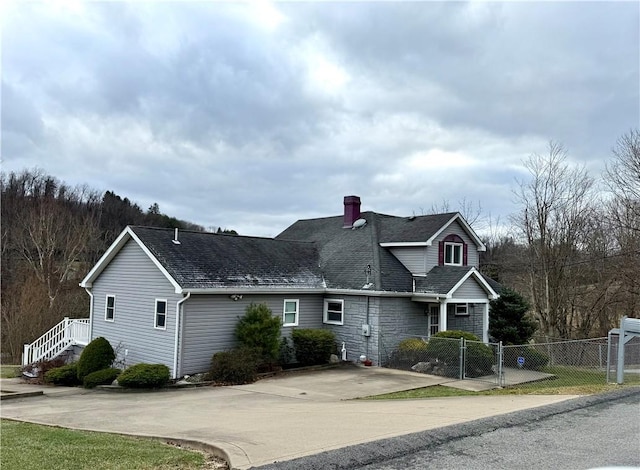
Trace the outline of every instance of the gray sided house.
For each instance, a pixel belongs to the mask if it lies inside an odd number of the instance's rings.
[[[336,334],[340,350],[344,344],[348,360],[357,360],[363,354],[377,364],[385,362],[385,353],[407,335],[429,336],[440,330],[455,329],[469,331],[488,341],[488,302],[497,297],[497,285],[478,271],[478,252],[486,248],[459,212],[406,218],[360,211],[360,198],[348,195],[344,200],[344,213],[340,216],[297,221],[274,239],[141,227],[127,227],[81,283],[91,297],[90,338],[105,336],[126,360],[127,365],[142,362],[165,363],[175,378],[207,370],[213,353],[235,347],[233,328],[250,303],[266,303],[273,313],[282,319],[284,337],[296,328],[327,328]]]

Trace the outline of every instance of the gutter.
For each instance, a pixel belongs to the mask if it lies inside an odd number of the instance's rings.
[[[181,315],[181,307],[184,302],[190,298],[192,292],[187,292],[186,296],[184,297],[176,303],[176,315],[175,334],[174,355],[173,374],[173,379],[178,379],[178,370],[177,372],[178,364],[178,348],[180,336],[179,334],[181,326],[181,321],[180,323]]]

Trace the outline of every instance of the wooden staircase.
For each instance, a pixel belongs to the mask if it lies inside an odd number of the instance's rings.
[[[90,319],[70,319],[66,317],[60,322],[36,340],[30,344],[25,344],[22,357],[22,365],[26,366],[44,360],[49,360],[58,356],[70,347],[77,345],[86,346],[90,340]]]

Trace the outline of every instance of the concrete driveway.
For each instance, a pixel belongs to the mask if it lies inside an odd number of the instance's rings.
[[[554,403],[573,398],[569,396],[492,396],[464,397],[421,400],[344,400],[350,398],[421,387],[437,383],[438,379],[418,374],[375,368],[346,367],[342,368],[292,374],[263,380],[251,385],[228,387],[212,387],[141,393],[118,393],[77,389],[75,394],[47,394],[45,389],[45,396],[2,401],[0,417],[80,429],[188,440],[203,443],[221,450],[233,468],[247,468],[368,442]]]

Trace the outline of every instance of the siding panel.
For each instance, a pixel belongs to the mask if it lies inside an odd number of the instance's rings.
[[[483,299],[483,300],[487,298],[487,294],[472,275],[470,278],[469,278],[452,294],[453,298],[468,299]]]
[[[484,304],[469,304],[468,305],[469,316],[457,316],[449,308],[447,315],[447,330],[461,330],[475,334],[481,341],[483,337],[483,322]]]
[[[284,299],[299,299],[299,325],[295,327],[282,327],[282,336],[289,336],[292,328],[322,328],[323,303],[321,295],[244,295],[242,299],[238,301],[231,300],[228,295],[194,295],[183,304],[183,324],[181,348],[181,362],[180,375],[203,372],[209,369],[211,358],[214,353],[230,349],[237,345],[234,336],[234,331],[238,319],[244,315],[248,306],[252,303],[265,303],[275,316],[282,318],[284,303]]]
[[[425,266],[425,255],[426,251],[424,247],[395,247],[390,249],[391,253],[414,275],[426,275]]]
[[[389,355],[397,346],[400,341],[410,335],[428,336],[428,318],[424,313],[430,304],[411,301],[409,298],[381,298],[381,304],[379,350],[379,361],[384,364],[387,360]]]
[[[120,360],[126,349],[128,353],[126,360],[126,366],[142,362],[164,364],[173,370],[173,363],[176,303],[183,297],[175,293],[172,285],[134,241],[130,240],[109,264],[93,284],[94,305],[92,324],[92,338],[105,337],[115,349],[119,348]],[[156,298],[167,300],[166,330],[161,330],[154,328]],[[105,321],[105,304],[107,295],[116,295],[114,322]]]

